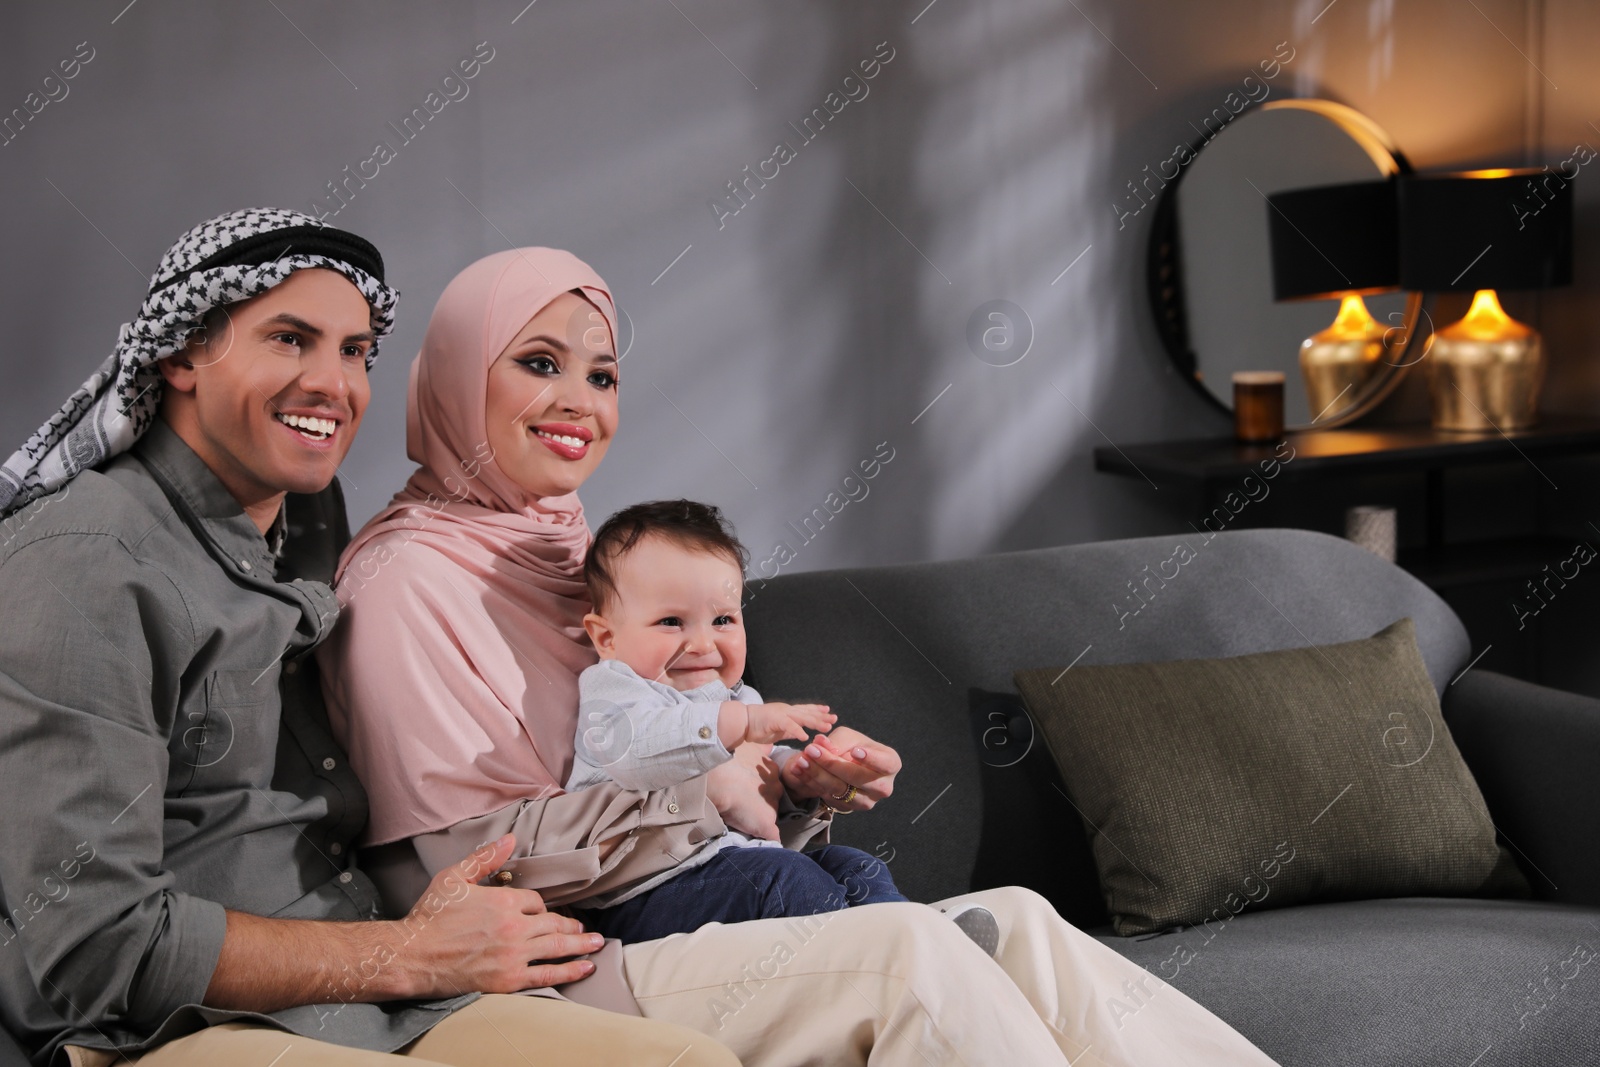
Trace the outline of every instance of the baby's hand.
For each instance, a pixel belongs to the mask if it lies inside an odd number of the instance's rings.
[[[749,743],[768,744],[787,739],[807,740],[806,729],[825,734],[837,720],[826,705],[808,704],[793,705],[779,702],[747,705],[748,724],[744,740]]]
[[[777,822],[779,801],[784,790],[777,767],[764,752],[768,746],[741,744],[734,748],[734,757],[713,769],[708,775],[706,795],[728,827],[755,838],[777,841],[781,840]]]

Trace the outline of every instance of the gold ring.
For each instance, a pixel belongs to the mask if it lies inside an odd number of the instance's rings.
[[[848,805],[854,800],[858,793],[858,789],[855,785],[851,785],[845,793],[832,796],[831,799],[839,801],[844,805]]]

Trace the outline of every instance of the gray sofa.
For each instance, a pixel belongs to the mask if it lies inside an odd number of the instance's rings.
[[[1000,884],[1024,884],[1048,897],[1066,918],[1157,974],[1182,944],[1193,954],[1172,983],[1234,1025],[1287,1067],[1406,1065],[1600,1064],[1600,959],[1585,965],[1600,946],[1600,702],[1466,667],[1477,652],[1451,608],[1407,573],[1344,541],[1302,530],[1225,532],[1206,544],[1193,535],[1096,543],[951,562],[798,574],[752,585],[747,612],[751,680],[769,699],[815,699],[899,750],[906,761],[892,801],[873,813],[839,820],[835,840],[881,854],[912,899],[930,900]],[[1059,789],[1053,765],[1014,696],[1013,669],[1098,663],[1222,656],[1363,638],[1410,615],[1453,736],[1484,792],[1491,814],[1534,888],[1533,900],[1416,898],[1338,902],[1240,913],[1209,940],[1194,929],[1125,940],[1111,933],[1080,819]],[[1134,616],[1129,586],[1169,557],[1180,539],[1198,554]]]
[[[1152,538],[1057,548],[963,561],[801,574],[753,584],[749,594],[750,680],[772,699],[825,699],[849,722],[900,749],[906,764],[892,802],[869,815],[840,819],[835,839],[884,856],[908,895],[925,901],[1001,884],[1024,884],[1047,896],[1064,916],[1156,973],[1183,942],[1196,954],[1172,983],[1220,1015],[1288,1067],[1406,1065],[1600,1064],[1600,967],[1579,967],[1574,947],[1600,951],[1600,851],[1593,846],[1600,815],[1600,702],[1473,670],[1457,678],[1474,654],[1459,620],[1437,596],[1400,570],[1340,540],[1299,530],[1225,532],[1207,544],[1186,536],[1198,554],[1134,616],[1128,584],[1172,555],[1177,538]],[[1128,940],[1111,935],[1080,820],[1060,792],[1042,743],[1030,743],[1030,724],[1007,700],[1014,668],[1057,665],[1218,656],[1366,637],[1401,616],[1411,616],[1450,728],[1535,891],[1535,900],[1399,899],[1335,903],[1242,913],[1208,944],[1185,932]],[[22,1067],[23,1058],[0,1037],[0,1067]]]

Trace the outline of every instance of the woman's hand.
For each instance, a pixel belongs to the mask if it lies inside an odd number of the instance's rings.
[[[706,792],[708,798],[729,827],[756,838],[780,840],[777,824],[777,802],[782,788],[775,765],[768,754],[770,746],[745,744],[734,749],[734,758],[709,771]]]
[[[827,736],[819,735],[797,756],[788,760],[782,771],[782,781],[792,799],[798,802],[816,798],[839,811],[867,811],[892,793],[894,780],[903,765],[895,750],[847,727],[835,727]],[[853,785],[857,792],[847,805],[843,800]]]

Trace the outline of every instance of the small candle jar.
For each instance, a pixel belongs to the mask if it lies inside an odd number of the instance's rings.
[[[1273,442],[1284,436],[1284,396],[1285,374],[1277,371],[1243,371],[1233,373],[1235,432],[1236,440],[1243,443]]]
[[[1391,506],[1358,506],[1347,509],[1345,518],[1346,538],[1390,562],[1395,562],[1397,549],[1397,509]]]

